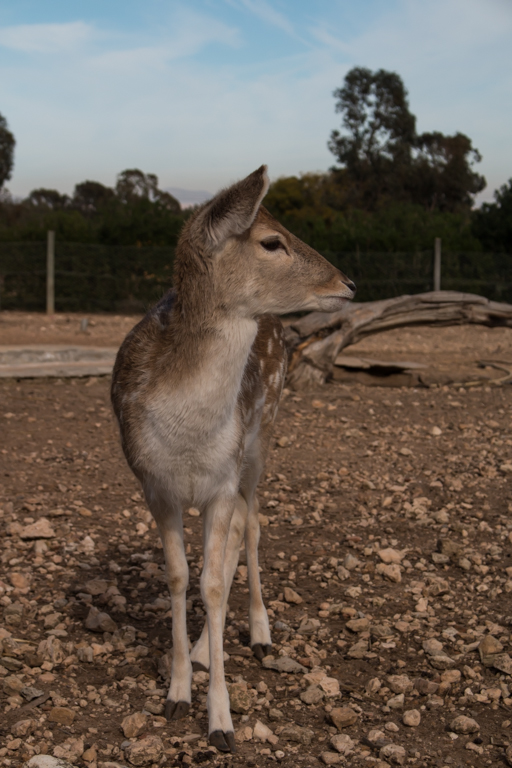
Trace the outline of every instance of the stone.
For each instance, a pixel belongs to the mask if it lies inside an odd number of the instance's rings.
[[[75,720],[76,714],[73,710],[67,707],[62,707],[58,706],[51,709],[48,715],[48,720],[59,724],[68,726],[72,724]]]
[[[8,696],[12,696],[20,694],[25,685],[19,677],[12,675],[4,678],[2,686],[4,693]]]
[[[24,574],[18,572],[14,572],[10,574],[9,578],[13,587],[17,589],[26,589],[30,586],[31,580],[30,575]]]
[[[302,635],[308,635],[313,634],[316,630],[320,628],[320,621],[317,619],[308,618],[306,615],[302,620],[297,632]]]
[[[150,717],[142,712],[137,712],[125,717],[122,721],[121,728],[125,737],[130,739],[137,737],[148,725]]]
[[[148,735],[142,739],[127,746],[124,752],[126,760],[135,766],[145,766],[159,761],[164,752],[164,745],[160,737],[152,735]]]
[[[346,655],[351,658],[360,659],[364,658],[368,650],[368,639],[362,639],[358,641],[358,642],[351,646]]]
[[[105,593],[111,584],[105,580],[99,579],[92,579],[87,582],[84,586],[84,591],[94,597]]]
[[[354,741],[351,737],[346,734],[336,734],[331,737],[330,742],[331,746],[339,753],[344,756],[345,756],[351,753],[355,745]]]
[[[355,724],[358,719],[358,715],[350,706],[345,706],[343,707],[333,708],[329,714],[329,716],[334,726],[339,730]]]
[[[279,657],[276,659],[272,656],[268,656],[263,659],[262,663],[263,667],[283,673],[293,674],[307,671],[306,667],[305,667],[290,657],[286,656]]]
[[[438,640],[434,638],[430,638],[422,642],[423,650],[429,655],[436,655],[440,654],[443,649],[443,644]]]
[[[476,720],[472,718],[462,715],[461,715],[451,720],[450,727],[453,732],[460,734],[467,734],[476,733],[480,731],[480,727]]]
[[[18,721],[11,726],[11,734],[16,737],[23,737],[29,735],[32,731],[36,725],[34,720],[30,719],[24,719]]]
[[[92,606],[85,620],[85,627],[90,630],[96,632],[108,632],[112,633],[116,631],[117,625],[107,613],[99,611],[96,607]]]
[[[338,680],[334,678],[328,677],[323,677],[319,683],[320,687],[327,697],[335,697],[339,696],[340,692],[340,688]]]
[[[61,663],[64,659],[64,652],[60,640],[53,636],[49,636],[47,639],[40,642],[37,651],[38,655],[42,657],[44,661],[48,661],[52,664],[57,665]]]
[[[324,692],[316,685],[310,685],[305,691],[301,692],[300,697],[301,701],[309,705],[314,705],[318,704],[323,700],[324,696]]]
[[[402,722],[403,720],[404,725],[411,727],[415,727],[419,725],[421,721],[421,716],[420,711],[416,709],[411,709],[413,710],[408,710],[403,713]]]
[[[25,540],[38,539],[45,539],[54,538],[56,534],[51,526],[50,522],[46,517],[42,517],[34,523],[22,528],[19,534],[21,539]]]
[[[341,757],[338,753],[327,751],[325,751],[320,754],[320,758],[322,762],[326,765],[338,765],[341,761]]]
[[[389,744],[382,747],[379,752],[379,757],[392,765],[404,765],[406,758],[406,750],[402,746],[391,744]]]
[[[461,678],[461,671],[457,669],[445,670],[441,675],[441,682],[451,684],[458,682]]]
[[[504,647],[498,639],[491,635],[488,635],[483,638],[478,647],[480,658],[484,666],[493,666],[493,656],[502,652]]]
[[[54,748],[53,753],[55,757],[68,760],[73,761],[81,757],[84,751],[84,742],[82,737],[74,737],[68,739]]]
[[[23,768],[75,768],[72,764],[66,760],[54,756],[39,754],[30,758],[23,766]]]
[[[21,690],[21,694],[25,700],[29,702],[40,697],[44,695],[44,691],[40,689],[30,686],[26,686]]]
[[[386,549],[379,550],[377,554],[381,559],[383,563],[388,564],[399,564],[403,559],[406,553],[405,551],[399,551],[392,548],[384,548]]]
[[[227,686],[228,690],[230,702],[230,707],[231,711],[239,714],[243,714],[247,712],[252,708],[253,700],[247,688],[247,682],[237,682]]]
[[[411,692],[413,689],[413,683],[408,676],[409,675],[404,674],[402,675],[389,675],[387,679],[388,685],[391,691],[396,694],[402,694]]]
[[[268,742],[274,745],[278,743],[279,739],[271,730],[271,729],[259,720],[257,719],[253,729],[253,737],[258,740],[265,742]]]
[[[512,746],[508,746],[505,752],[505,757],[507,762],[511,767],[512,765]]]
[[[436,669],[445,670],[453,666],[455,662],[452,658],[444,654],[437,654],[439,655],[434,655],[429,658],[430,665]]]
[[[505,653],[500,654],[496,654],[493,658],[492,667],[508,675],[512,675],[512,659],[509,654]]]
[[[296,591],[289,587],[284,587],[284,598],[287,603],[296,604],[301,604],[303,601],[303,599]]]
[[[357,619],[352,619],[346,622],[346,628],[355,633],[358,633],[363,631],[367,631],[370,627],[370,623],[369,619],[365,618],[361,618]]]
[[[305,746],[310,746],[315,734],[313,730],[309,728],[303,727],[293,724],[287,724],[280,733],[280,738],[285,741],[289,741],[301,744]]]
[[[350,571],[354,570],[360,563],[357,557],[350,553],[348,553],[345,558],[343,564],[344,568]]]
[[[402,709],[404,705],[404,694],[400,693],[392,697],[387,700],[387,706],[391,709]]]
[[[391,581],[395,583],[401,583],[401,569],[400,565],[396,564],[389,564],[379,563],[376,567],[376,572]]]

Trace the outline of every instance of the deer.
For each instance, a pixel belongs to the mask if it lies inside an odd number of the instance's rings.
[[[283,325],[277,316],[309,310],[336,311],[355,295],[355,284],[323,257],[283,227],[261,204],[270,184],[266,165],[225,189],[199,208],[185,223],[176,248],[172,288],[129,333],[119,349],[112,376],[111,397],[126,460],[141,485],[162,542],[172,613],[172,646],[171,681],[164,712],[168,721],[185,717],[190,712],[192,673],[199,668],[210,672],[207,700],[209,743],[222,752],[235,752],[235,739],[224,669],[223,635],[229,592],[238,564],[240,547],[245,540],[249,595],[249,625],[252,653],[260,661],[270,653],[272,643],[267,612],[263,601],[258,561],[260,531],[256,490],[264,466],[287,369],[287,355]],[[207,618],[201,635],[189,653],[186,617],[188,566],[184,548],[183,513],[192,506],[200,510],[203,528],[203,567],[199,584]]]

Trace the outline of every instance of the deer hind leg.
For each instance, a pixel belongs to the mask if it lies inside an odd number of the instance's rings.
[[[251,644],[252,650],[257,659],[261,661],[264,657],[270,653],[272,643],[271,639],[268,616],[263,600],[261,587],[258,558],[258,547],[260,535],[260,528],[258,515],[259,511],[259,503],[253,491],[248,501],[248,516],[245,537],[249,590],[249,621]]]
[[[209,718],[209,733],[210,743],[222,752],[236,752],[228,694],[225,680],[223,650],[223,608],[225,597],[224,567],[231,520],[236,504],[236,497],[223,495],[210,504],[205,511],[204,528],[204,564],[201,580],[201,592],[207,615],[209,646],[209,667],[210,681],[207,702]]]
[[[186,596],[189,574],[184,545],[183,536],[182,510],[164,502],[162,496],[158,497],[151,493],[145,492],[150,508],[157,523],[163,547],[172,608],[172,628],[173,656],[171,670],[171,682],[165,707],[165,715],[167,720],[184,718],[188,713],[191,701],[191,687],[192,669],[189,652],[186,619]]]
[[[239,494],[236,501],[235,508],[231,521],[224,563],[224,582],[225,586],[222,612],[223,628],[225,622],[228,600],[231,586],[238,563],[240,547],[244,536],[247,518],[247,505],[243,497]],[[201,635],[191,651],[191,658],[194,672],[195,670],[209,670],[209,652],[208,623],[205,622]]]

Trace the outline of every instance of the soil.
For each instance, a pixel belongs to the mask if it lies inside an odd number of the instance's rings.
[[[366,387],[335,382],[308,394],[287,392],[280,409],[273,443],[259,491],[262,517],[260,556],[264,594],[273,630],[273,656],[294,658],[305,669],[291,675],[262,666],[248,650],[247,585],[243,551],[231,595],[225,635],[227,683],[247,687],[249,704],[233,715],[239,752],[231,757],[219,754],[207,745],[206,675],[195,673],[191,713],[184,720],[166,723],[161,715],[167,691],[171,622],[161,546],[137,482],[125,464],[110,407],[108,377],[58,380],[3,380],[0,384],[0,527],[1,686],[0,764],[17,768],[34,753],[65,755],[76,766],[128,765],[129,748],[120,724],[127,715],[144,710],[151,716],[137,738],[144,745],[152,735],[162,740],[154,765],[261,765],[279,762],[284,766],[335,764],[355,766],[484,766],[505,764],[505,752],[512,742],[512,592],[512,387],[505,386],[406,388]],[[441,357],[511,355],[512,331],[465,328],[389,332],[349,349],[375,357],[381,351],[435,364]],[[81,317],[54,317],[0,314],[0,344],[75,343],[113,346],[134,323],[134,318],[93,317],[89,335],[79,333]],[[193,512],[184,516],[191,581],[188,596],[190,640],[198,638],[204,617],[200,595],[201,521]],[[108,614],[117,626],[102,634],[84,627],[91,605]],[[28,539],[26,528],[41,518],[48,520],[47,538]],[[474,719],[479,730],[459,734],[454,719],[461,715]],[[258,742],[252,730],[259,719],[278,739]],[[342,728],[335,710],[349,706],[355,722]],[[307,705],[301,698],[317,680],[321,699]],[[75,714],[71,725],[54,721],[61,707]],[[404,725],[404,712],[418,711],[419,725]],[[349,736],[346,757],[339,749],[338,733]],[[21,739],[17,722],[31,721]],[[390,755],[386,743],[404,748]]]

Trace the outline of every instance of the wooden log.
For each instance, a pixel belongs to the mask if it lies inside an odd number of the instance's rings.
[[[491,327],[512,327],[512,305],[491,301],[481,296],[450,291],[436,291],[414,295],[406,295],[381,301],[362,303],[348,303],[337,313],[312,313],[292,323],[287,330],[291,351],[290,356],[288,382],[295,389],[305,389],[322,384],[330,377],[336,357],[342,349],[359,341],[369,335],[406,326],[446,326],[476,324]]]

